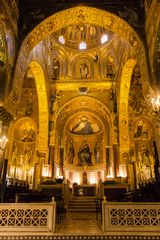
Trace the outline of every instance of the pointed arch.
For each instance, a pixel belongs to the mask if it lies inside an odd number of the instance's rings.
[[[110,126],[110,129],[113,129],[113,120],[111,115],[110,115],[108,107],[102,102],[90,96],[86,96],[82,95],[84,96],[75,97],[70,100],[61,107],[58,112],[55,118],[55,128],[53,129],[57,129],[60,133],[61,131],[61,127],[64,127],[65,123],[71,116],[79,111],[88,110],[99,117],[105,126]],[[114,142],[115,138],[115,133],[112,131],[110,131],[110,142]],[[55,138],[55,133],[54,131],[53,138],[51,144],[54,144]]]
[[[48,112],[48,104],[46,86],[45,79],[42,67],[36,62],[34,61],[30,63],[29,66],[32,71],[35,81],[38,99],[39,117],[39,128],[38,141],[37,150],[44,152],[46,155],[47,156],[48,149],[48,117],[49,119]],[[46,156],[46,160],[47,158]]]
[[[130,88],[131,79],[134,67],[135,67],[136,63],[137,62],[133,59],[129,59],[125,64],[123,68],[121,80],[120,92],[119,97],[119,133],[120,151],[120,164],[124,166],[124,170],[126,167],[126,161],[125,163],[126,157],[123,156],[126,154],[128,154],[129,150],[129,136],[128,117],[128,100]]]

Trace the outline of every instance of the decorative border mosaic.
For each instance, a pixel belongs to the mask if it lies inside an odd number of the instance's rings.
[[[160,236],[113,236],[109,235],[105,236],[100,235],[96,236],[82,236],[78,235],[76,236],[0,236],[0,240],[160,240]]]

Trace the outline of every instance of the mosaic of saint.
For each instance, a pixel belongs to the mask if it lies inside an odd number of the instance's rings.
[[[29,170],[33,164],[33,157],[35,149],[36,134],[35,130],[35,126],[32,119],[28,118],[24,118],[23,120],[18,123],[17,124],[15,127],[14,134],[14,138],[12,148],[11,166],[12,165],[16,166],[14,173],[14,177],[24,178],[22,176],[18,175],[17,177],[17,174],[20,174],[20,170],[22,175],[23,175],[22,172],[26,170]]]
[[[151,138],[153,135],[151,127],[144,119],[139,119],[136,123],[134,127],[135,131],[134,129],[134,139],[136,140],[141,139],[145,140],[146,139],[151,139]]]
[[[141,75],[140,71],[139,66],[136,65],[133,71],[133,73],[131,81],[131,85],[129,97],[129,104],[130,112],[134,113],[136,115],[142,114],[142,113],[146,114],[147,112],[146,102],[145,101],[142,90],[142,82]]]
[[[91,153],[90,148],[85,139],[80,146],[79,148],[78,157],[78,165],[92,165],[92,159],[91,161],[92,151]]]
[[[153,129],[151,123],[145,118],[139,118],[135,121],[134,126],[134,132],[133,134],[135,147],[136,159],[136,170],[137,182],[139,183],[144,182],[151,178],[155,177],[154,167],[155,163],[155,150],[153,146]]]

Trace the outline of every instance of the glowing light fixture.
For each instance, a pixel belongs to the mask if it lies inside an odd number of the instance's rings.
[[[87,49],[87,45],[86,42],[83,41],[79,43],[79,49],[82,50],[83,50]]]
[[[62,35],[60,36],[59,37],[59,42],[64,45],[65,43],[65,39],[63,35]]]
[[[101,38],[101,44],[102,44],[108,41],[108,35],[107,34],[103,34]]]

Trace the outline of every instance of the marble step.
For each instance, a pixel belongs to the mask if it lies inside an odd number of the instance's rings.
[[[78,210],[83,211],[81,210],[88,211],[96,211],[96,209],[95,205],[69,205],[68,210]]]
[[[93,202],[94,201],[95,203],[95,198],[91,198],[87,197],[84,198],[84,197],[79,198],[78,196],[78,198],[74,197],[72,197],[72,201],[78,201],[76,202],[82,201],[80,202],[88,201],[92,201]]]
[[[70,202],[70,204],[68,205],[73,206],[96,206],[95,202],[82,202],[84,203],[80,202],[78,203],[76,202]]]
[[[96,211],[95,198],[93,197],[73,197],[69,205],[69,211],[71,212],[75,212],[73,211],[77,212],[79,211],[81,212],[85,212],[87,211],[92,212],[90,211],[94,212]]]
[[[81,204],[79,203],[84,204],[91,204],[89,203],[94,204],[95,204],[95,201],[81,201],[73,200],[69,203]]]
[[[76,205],[83,206],[96,206],[95,203],[96,202],[83,202],[85,203],[79,202],[80,203],[74,202],[72,202],[68,205],[72,206],[70,205],[74,206],[78,206]]]
[[[75,213],[80,212],[86,212],[84,213],[88,212],[86,213],[91,212],[97,213],[96,212],[96,210],[91,208],[90,209],[86,209],[82,208],[83,209],[78,208],[76,209],[68,209],[68,212],[77,212]]]
[[[68,211],[71,212],[96,212],[96,209],[92,208],[84,209],[86,208],[69,208]]]
[[[74,203],[70,203],[69,206],[77,207],[75,206],[86,207],[84,206],[89,207],[96,207],[96,204],[94,203],[78,203],[80,204]]]

